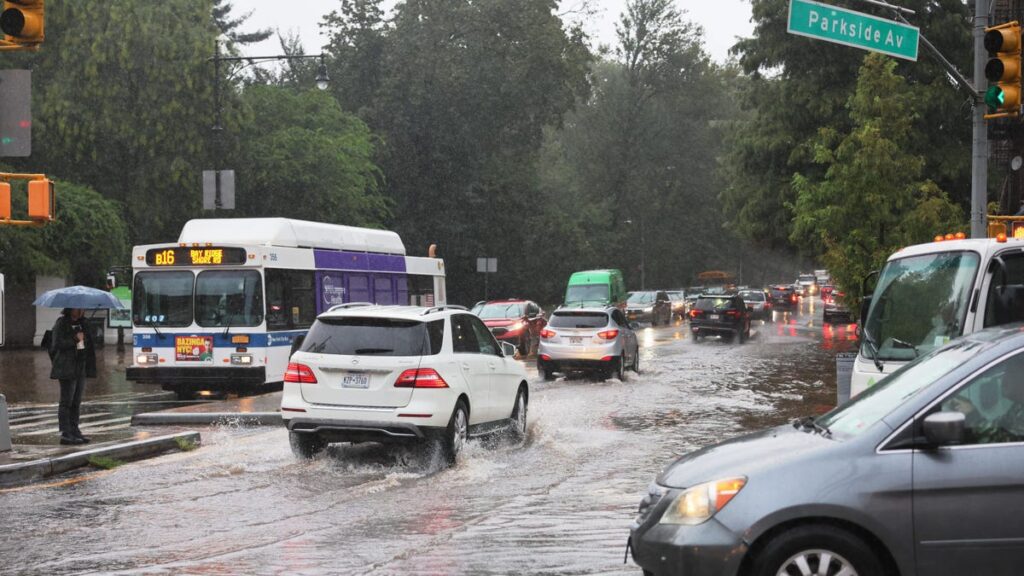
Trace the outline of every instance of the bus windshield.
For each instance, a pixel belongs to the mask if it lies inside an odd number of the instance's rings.
[[[193,309],[192,303],[194,276],[191,271],[161,271],[159,272],[140,272],[136,274],[134,283],[132,313],[134,326],[183,327],[192,325]]]
[[[204,327],[252,327],[260,325],[263,320],[263,301],[261,277],[259,272],[252,270],[216,270],[200,272],[197,277],[195,291],[195,312],[197,325]]]
[[[877,348],[879,361],[908,361],[926,353],[961,335],[981,257],[975,252],[961,251],[913,256],[889,261],[882,270],[874,294],[866,322],[866,336],[862,341],[860,353],[863,357],[872,358],[873,354],[868,337]]]

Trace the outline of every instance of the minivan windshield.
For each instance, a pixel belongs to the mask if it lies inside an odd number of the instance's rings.
[[[749,301],[753,302],[765,300],[765,296],[763,292],[752,291],[740,293],[744,301]]]
[[[571,285],[567,288],[565,303],[576,302],[607,302],[609,299],[609,284],[579,284],[577,285]]]
[[[601,312],[555,312],[552,316],[548,325],[555,328],[599,328],[608,325],[608,314]]]
[[[440,353],[444,330],[444,319],[428,323],[411,320],[384,318],[343,317],[339,318],[320,318],[311,327],[300,349],[305,352],[340,355],[411,356],[435,355]]]
[[[889,261],[882,270],[875,290],[865,326],[867,334],[877,348],[879,360],[907,361],[941,346],[962,333],[970,301],[971,292],[979,266],[980,256],[973,251],[957,251],[906,257]],[[860,353],[863,357],[872,358],[872,346],[864,339]]]
[[[819,417],[816,422],[828,429],[838,439],[856,436],[865,431],[899,406],[915,396],[924,389],[965,362],[978,351],[979,343],[965,340],[930,353],[894,372],[850,401]]]

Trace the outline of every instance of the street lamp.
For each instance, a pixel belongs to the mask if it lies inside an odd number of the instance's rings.
[[[220,166],[222,162],[222,147],[221,138],[223,131],[223,106],[221,94],[221,81],[220,72],[221,62],[234,62],[245,61],[246,65],[234,71],[229,80],[246,68],[261,62],[289,60],[304,60],[319,59],[319,64],[315,80],[316,88],[322,91],[328,89],[330,81],[325,60],[325,54],[307,55],[240,56],[222,56],[220,48],[220,39],[215,41],[214,56],[207,60],[214,63],[215,124],[212,128],[214,135],[215,208],[222,208]]]
[[[643,218],[640,214],[639,223],[640,242],[641,250],[641,290],[646,290],[645,279],[646,270],[645,259],[645,250],[644,227]],[[624,223],[632,225],[634,221],[631,219],[625,219]]]

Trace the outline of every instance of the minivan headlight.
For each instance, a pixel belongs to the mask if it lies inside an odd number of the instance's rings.
[[[746,477],[733,477],[696,485],[684,491],[675,498],[663,514],[659,522],[663,524],[692,525],[697,525],[711,518],[729,502],[746,484]]]

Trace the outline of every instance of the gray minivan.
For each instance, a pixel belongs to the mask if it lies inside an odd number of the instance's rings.
[[[873,576],[879,574],[922,575],[1018,575],[1024,573],[1024,326],[1018,325],[974,333],[919,358],[847,403],[818,418],[810,418],[705,448],[676,460],[651,485],[632,528],[628,546],[645,574],[734,575],[770,576],[808,574]]]

